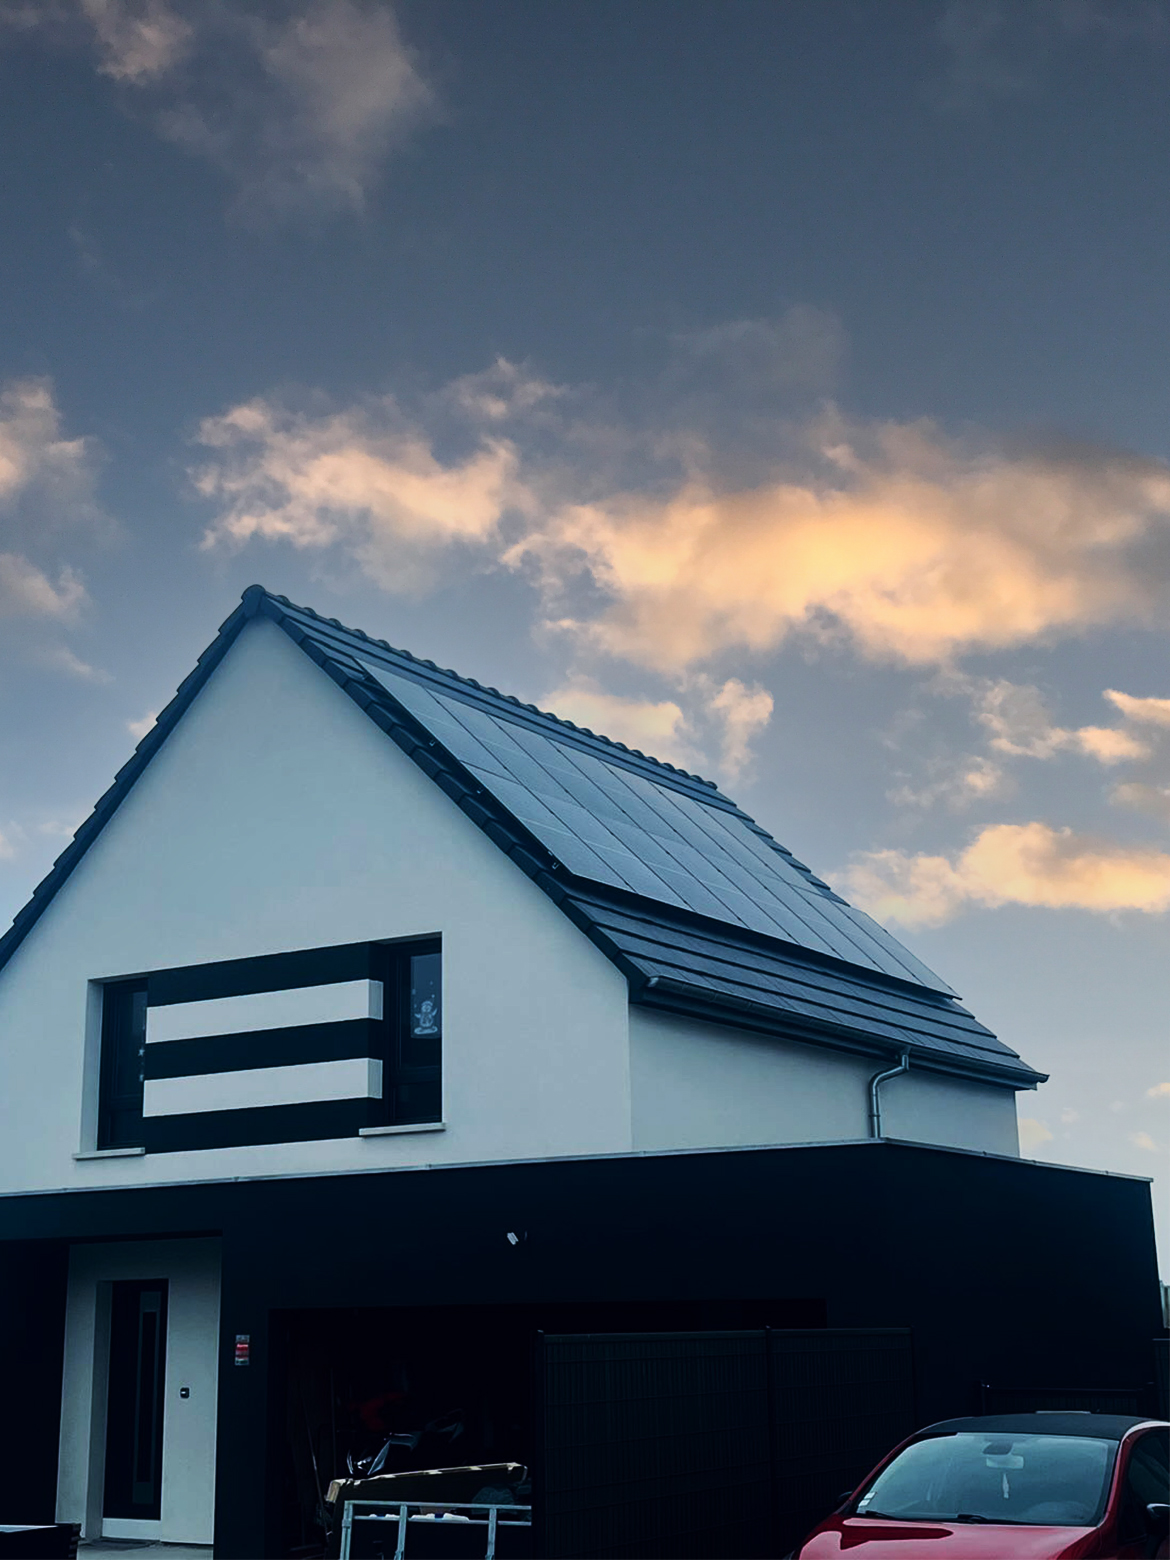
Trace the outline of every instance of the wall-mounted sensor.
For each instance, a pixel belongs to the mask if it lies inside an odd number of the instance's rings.
[[[190,1397],[190,1386],[181,1386],[179,1392],[180,1398],[187,1399]]]

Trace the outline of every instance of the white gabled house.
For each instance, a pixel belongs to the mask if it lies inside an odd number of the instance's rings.
[[[963,1152],[932,1158],[951,1167],[1018,1157],[1015,1094],[1044,1080],[964,1009],[947,986],[873,921],[847,904],[713,786],[252,587],[0,945],[0,1092],[8,1105],[0,1155],[5,1239],[57,1241],[61,1319],[57,1514],[90,1534],[210,1543],[217,1518],[216,1458],[227,1420],[222,1391],[242,1389],[231,1340],[261,1336],[226,1314],[232,1188],[283,1186],[280,1219],[295,1221],[298,1185],[372,1197],[379,1172],[528,1165],[532,1175],[566,1160],[631,1165],[650,1156],[679,1165],[706,1151],[820,1146],[825,1156],[879,1138]],[[222,1552],[247,1553],[249,1520],[222,1490],[218,1514]],[[564,1276],[533,1287],[533,1300],[572,1292]],[[336,1304],[354,1301],[339,1270]]]

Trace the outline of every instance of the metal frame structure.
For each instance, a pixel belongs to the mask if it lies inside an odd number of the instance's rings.
[[[486,1547],[483,1552],[484,1560],[495,1560],[497,1534],[501,1512],[506,1513],[503,1526],[532,1527],[532,1507],[527,1505],[465,1502],[404,1502],[349,1499],[344,1503],[339,1560],[350,1560],[354,1520],[396,1521],[399,1525],[394,1560],[406,1560],[409,1529],[412,1522],[440,1520],[445,1513],[486,1513],[486,1517],[468,1516],[467,1527],[486,1527]],[[513,1520],[513,1514],[523,1513],[524,1520]]]

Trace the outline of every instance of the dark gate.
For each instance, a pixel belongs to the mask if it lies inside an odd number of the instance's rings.
[[[538,1553],[551,1557],[627,1557],[631,1560],[725,1560],[785,1553],[897,1440],[915,1429],[910,1332],[906,1330],[820,1330],[546,1336],[540,1340],[537,1372],[540,1458],[537,1489]]]

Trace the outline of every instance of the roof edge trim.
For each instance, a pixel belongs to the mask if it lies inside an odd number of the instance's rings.
[[[912,1070],[946,1074],[1015,1089],[1034,1089],[1050,1077],[1023,1064],[980,1064],[978,1059],[946,1061],[903,1041],[886,1040],[848,1027],[784,1018],[770,1007],[728,994],[722,995],[667,977],[654,977],[631,991],[631,1004],[715,1023],[734,1021],[736,1026],[782,1039],[886,1059],[910,1053]]]
[[[244,592],[240,603],[221,625],[214,640],[203,652],[125,764],[119,770],[67,846],[15,916],[10,927],[0,937],[0,971],[9,962],[78,865],[223,658],[247,622],[259,613],[266,594],[261,586],[253,585]]]

